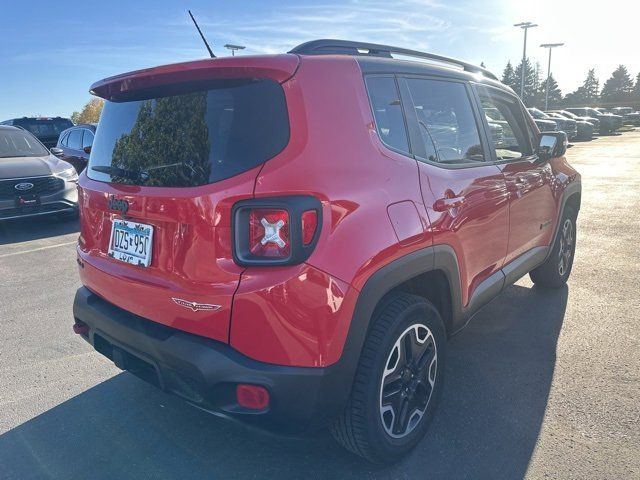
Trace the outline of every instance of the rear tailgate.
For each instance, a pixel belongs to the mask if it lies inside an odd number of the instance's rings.
[[[81,263],[80,274],[82,283],[99,296],[124,309],[148,319],[189,332],[227,342],[232,298],[237,286],[242,269],[233,262],[231,250],[230,209],[234,201],[251,196],[258,167],[233,178],[217,183],[213,192],[210,185],[193,189],[166,189],[111,185],[91,180],[83,176],[81,183],[81,233],[77,252]],[[110,194],[129,203],[126,220],[143,223],[154,227],[150,267],[136,266],[111,258],[108,253],[113,219],[123,218],[120,213],[110,209],[108,203]],[[192,308],[184,305],[186,301],[198,303]],[[201,305],[213,305],[210,309]]]
[[[80,179],[81,231],[78,247],[81,281],[94,293],[119,307],[153,321],[228,343],[232,300],[243,269],[234,263],[231,248],[231,207],[236,201],[253,196],[254,185],[262,164],[285,149],[289,136],[286,102],[278,84],[294,75],[298,60],[295,55],[269,57],[237,57],[171,65],[110,78],[94,85],[91,91],[107,99],[92,149],[90,163]],[[122,220],[152,226],[153,232],[150,266],[133,265],[109,256],[113,220]]]

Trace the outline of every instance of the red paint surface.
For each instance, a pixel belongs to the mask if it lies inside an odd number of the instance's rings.
[[[179,189],[117,186],[93,181],[84,175],[80,176],[82,216],[78,253],[85,266],[80,271],[82,282],[110,302],[149,319],[193,333],[223,341],[249,357],[269,363],[302,366],[328,366],[340,359],[359,291],[372,274],[396,258],[433,244],[449,244],[456,252],[461,274],[463,301],[466,305],[476,286],[509,260],[531,247],[548,244],[555,224],[562,189],[578,174],[562,159],[553,159],[546,167],[511,164],[507,167],[491,165],[451,170],[421,163],[385,148],[377,135],[362,76],[356,60],[349,56],[281,57],[239,57],[178,64],[107,79],[93,86],[104,97],[133,89],[189,79],[226,78],[249,75],[274,78],[283,83],[290,120],[290,142],[282,152],[262,166],[209,186]],[[243,198],[311,194],[321,199],[323,212],[318,243],[306,263],[297,266],[240,268],[232,260],[229,216],[233,203]],[[130,201],[129,217],[155,226],[152,264],[147,270],[118,262],[106,256],[111,217],[106,204],[109,193]],[[172,302],[171,297],[222,305],[216,312],[193,312]],[[509,186],[520,175],[530,186],[520,199]],[[552,214],[553,226],[541,230],[538,223]]]

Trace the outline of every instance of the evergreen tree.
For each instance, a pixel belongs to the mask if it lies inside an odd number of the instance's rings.
[[[503,72],[502,77],[502,83],[508,86],[517,91],[518,85],[519,85],[518,80],[515,75],[515,72],[512,65],[509,60]]]
[[[525,77],[524,84],[524,91],[522,101],[528,106],[533,105],[536,99],[536,88],[538,83],[535,69],[532,66],[528,58],[524,62],[524,73]],[[520,93],[521,72],[523,71],[523,63],[522,60],[515,70],[515,75],[517,84],[517,88],[513,88],[519,95]]]
[[[567,105],[572,106],[592,106],[596,104],[599,98],[598,96],[599,90],[599,81],[595,75],[595,69],[590,69],[584,82],[577,90],[567,95],[565,99]]]
[[[595,75],[595,69],[590,69],[584,82],[583,85],[587,99],[592,102],[596,100],[599,94],[599,85],[600,87],[599,79]]]
[[[612,105],[626,102],[630,100],[633,89],[633,82],[625,66],[619,65],[610,78],[605,83],[602,90],[601,97],[603,103]]]
[[[549,89],[548,98],[548,109],[554,109],[562,106],[563,100],[562,92],[561,91],[556,80],[554,78],[552,74],[549,76],[548,85]],[[544,98],[546,86],[546,81],[544,86],[541,90],[543,93],[542,101],[544,105]]]
[[[640,73],[637,74],[635,81],[635,85],[632,94],[631,102],[636,106],[640,106]]]

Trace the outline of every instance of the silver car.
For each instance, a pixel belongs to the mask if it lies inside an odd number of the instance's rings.
[[[72,216],[76,216],[78,211],[77,173],[72,165],[54,156],[29,132],[17,127],[0,125],[0,220],[56,214]]]

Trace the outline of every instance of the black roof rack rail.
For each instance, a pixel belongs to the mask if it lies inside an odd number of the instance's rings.
[[[307,42],[299,45],[294,48],[288,53],[305,55],[320,55],[341,54],[361,56],[370,56],[388,58],[393,58],[392,54],[396,54],[411,57],[421,58],[460,67],[465,71],[475,73],[480,73],[487,77],[495,80],[499,80],[494,74],[484,68],[467,63],[459,60],[444,56],[386,45],[353,41],[326,39],[320,39]]]

